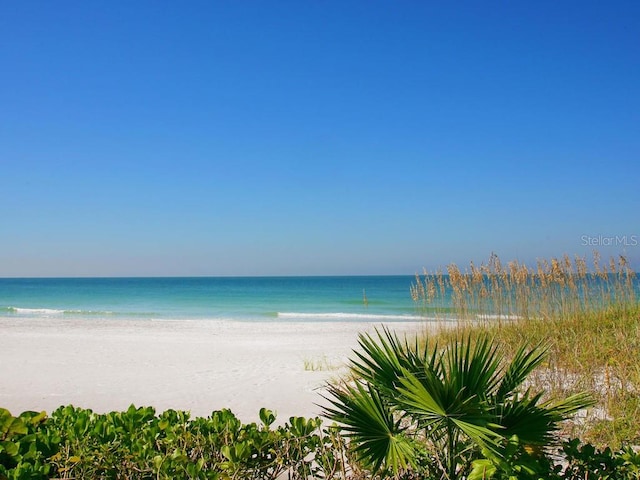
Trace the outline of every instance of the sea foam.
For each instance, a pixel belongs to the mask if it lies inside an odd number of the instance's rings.
[[[69,310],[46,308],[33,308],[15,307],[12,306],[0,308],[0,313],[4,313],[25,316],[46,316],[69,315],[89,316],[100,315],[113,315],[115,312],[107,311],[77,310]]]
[[[414,315],[406,315],[374,314],[361,313],[323,312],[306,313],[300,312],[278,312],[276,317],[284,319],[298,319],[309,320],[313,319],[318,320],[355,320],[390,321],[418,321],[424,318]]]
[[[65,313],[65,311],[56,309],[40,308],[26,308],[12,307],[8,307],[7,310],[8,312],[23,315],[61,315]]]

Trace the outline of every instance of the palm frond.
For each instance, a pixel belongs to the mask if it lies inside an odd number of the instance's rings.
[[[439,426],[452,425],[479,444],[491,449],[498,437],[488,426],[491,417],[486,415],[480,398],[476,396],[468,396],[464,390],[454,390],[455,384],[440,378],[427,370],[424,376],[418,377],[406,371],[400,380],[402,385],[398,390],[402,405],[410,415],[418,417],[422,426]]]
[[[524,346],[520,347],[507,367],[496,394],[497,398],[502,400],[513,393],[524,381],[529,374],[543,362],[547,354],[547,348],[540,344],[528,351]]]
[[[379,471],[383,465],[396,473],[415,464],[416,452],[412,441],[405,433],[405,428],[402,427],[400,418],[396,420],[393,409],[379,392],[368,384],[358,383],[354,386],[347,386],[342,389],[329,385],[329,392],[334,398],[325,397],[334,407],[325,407],[324,415],[338,423],[342,424],[347,436],[351,438],[354,452],[358,460],[368,465],[375,471]]]
[[[351,359],[351,370],[358,376],[366,381],[388,389],[393,389],[397,382],[398,374],[402,364],[403,348],[397,337],[385,328],[384,331],[384,337],[376,328],[377,340],[373,338],[370,334],[360,334],[358,342],[363,352],[354,349],[354,353],[357,359]]]
[[[496,406],[494,413],[502,429],[500,433],[506,438],[517,436],[523,443],[531,445],[544,445],[553,441],[555,431],[559,430],[559,423],[583,408],[593,405],[593,399],[586,393],[581,393],[560,401],[539,403],[543,393],[532,395],[528,392],[522,395],[516,395]]]
[[[552,438],[558,420],[557,416],[548,410],[540,407],[538,404],[541,394],[530,396],[528,392],[522,396],[511,397],[508,401],[497,404],[493,410],[500,433],[505,438],[516,436],[525,444],[534,445],[544,445]]]
[[[426,347],[420,348],[417,339],[411,345],[405,337],[404,342],[400,340],[396,334],[384,326],[382,332],[376,329],[376,338],[368,334],[359,334],[359,340],[360,350],[354,350],[355,359],[351,360],[351,370],[357,376],[381,389],[385,389],[391,392],[399,385],[399,378],[403,368],[415,373],[421,372],[427,363],[436,364],[437,345],[431,357]]]
[[[484,398],[493,392],[500,379],[500,360],[497,354],[497,346],[492,344],[488,336],[482,335],[473,342],[471,337],[466,337],[451,345],[447,350],[447,357],[446,374],[457,389],[466,391],[466,395],[471,396],[475,395]]]
[[[589,392],[580,392],[564,399],[559,399],[547,401],[540,405],[541,408],[549,409],[556,414],[559,422],[569,418],[580,410],[594,406],[597,402]]]

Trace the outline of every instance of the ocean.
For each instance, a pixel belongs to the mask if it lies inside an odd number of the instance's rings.
[[[193,320],[265,322],[282,321],[326,321],[370,322],[417,321],[422,319],[419,308],[411,299],[410,287],[416,278],[412,276],[323,276],[319,277],[242,277],[94,278],[0,278],[0,318],[51,318],[80,319]]]

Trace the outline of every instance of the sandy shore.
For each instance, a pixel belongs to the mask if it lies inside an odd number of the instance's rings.
[[[71,404],[101,412],[126,409],[132,403],[138,406],[154,406],[160,411],[171,408],[191,411],[193,415],[205,416],[218,409],[229,408],[244,421],[257,421],[260,407],[276,410],[280,424],[292,416],[315,416],[321,414],[321,391],[326,381],[343,373],[346,361],[357,344],[358,332],[373,331],[377,323],[259,323],[204,321],[149,321],[0,319],[0,405],[15,414],[25,410],[50,411],[62,405]],[[425,328],[425,324],[394,323],[388,325],[399,332],[411,334]]]

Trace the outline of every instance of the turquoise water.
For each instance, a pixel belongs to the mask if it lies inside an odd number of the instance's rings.
[[[26,318],[131,319],[201,319],[212,320],[267,321],[405,321],[420,320],[420,314],[410,297],[410,287],[415,278],[411,276],[351,276],[347,277],[222,277],[164,278],[76,278],[0,279],[0,317]]]
[[[148,278],[60,278],[16,279],[0,278],[0,318],[131,319],[145,320],[184,319],[253,321],[267,322],[272,321],[385,321],[414,321],[439,316],[436,309],[446,317],[452,306],[451,289],[431,308],[425,310],[424,305],[417,305],[411,300],[410,287],[415,281],[415,276],[338,276],[334,277],[236,277]],[[596,278],[592,286],[596,292],[611,287]],[[640,283],[636,277],[633,285],[640,295]]]

